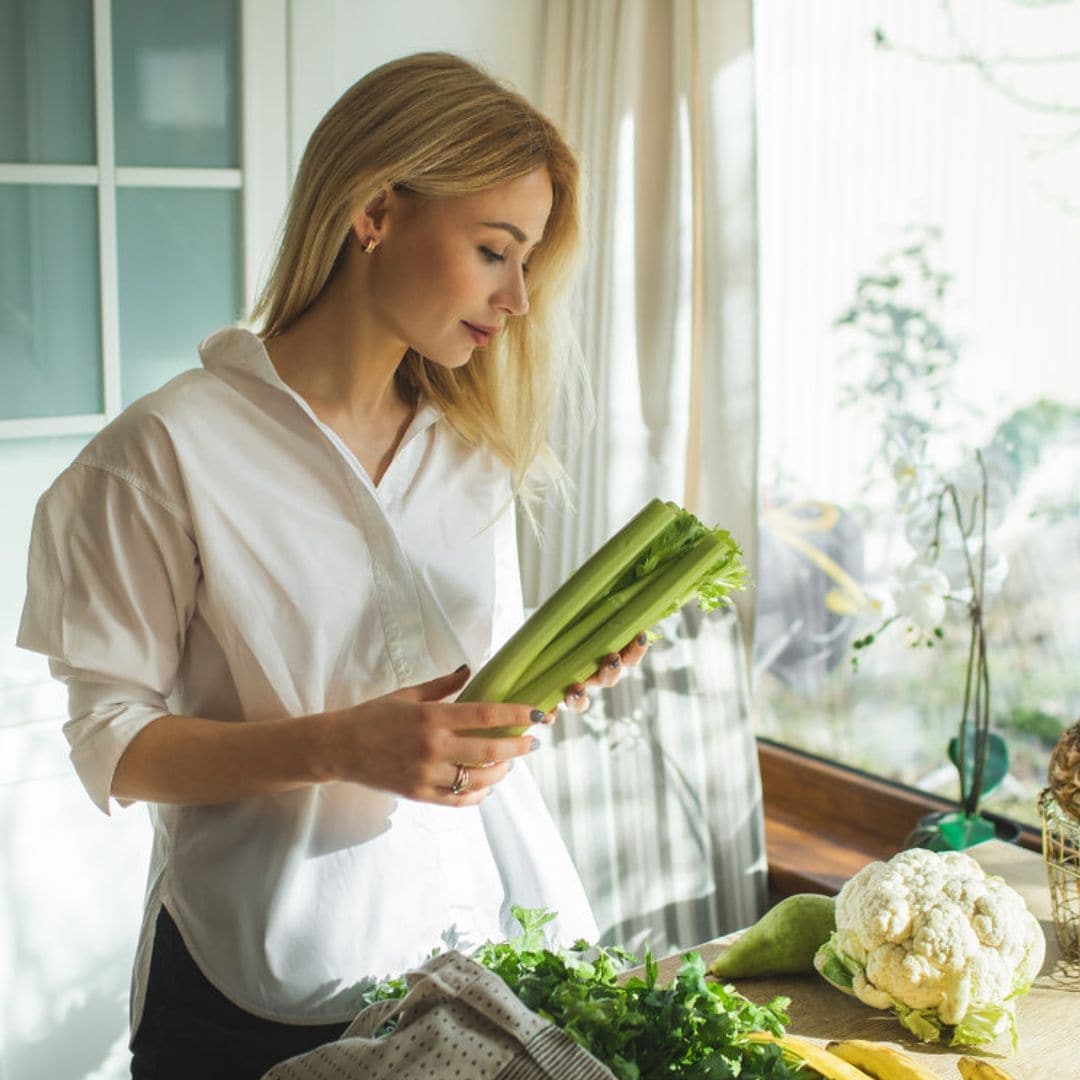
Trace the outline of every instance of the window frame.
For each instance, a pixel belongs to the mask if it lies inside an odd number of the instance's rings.
[[[92,435],[121,412],[121,366],[117,232],[117,193],[124,187],[235,190],[240,191],[242,264],[240,268],[245,306],[250,309],[287,200],[289,127],[286,0],[238,0],[239,27],[240,164],[238,168],[139,167],[117,166],[115,159],[111,0],[93,0],[93,52],[97,164],[79,165],[0,163],[0,185],[46,185],[96,188],[103,411],[79,415],[0,419],[0,439],[42,436]]]
[[[757,741],[763,793],[766,849],[770,887],[777,898],[801,892],[835,893],[848,878],[873,860],[886,860],[903,848],[904,840],[923,814],[957,809],[953,802],[760,736]],[[1040,830],[1015,822],[1020,831],[1017,843],[1028,850],[1041,851]]]

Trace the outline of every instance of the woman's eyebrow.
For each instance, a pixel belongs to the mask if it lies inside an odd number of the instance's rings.
[[[525,243],[528,239],[526,235],[522,230],[512,223],[497,221],[486,221],[480,223],[486,227],[497,228],[507,231],[518,243]]]

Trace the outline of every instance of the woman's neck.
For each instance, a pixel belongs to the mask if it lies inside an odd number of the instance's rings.
[[[339,275],[332,279],[316,302],[293,324],[265,344],[271,360],[281,379],[304,399],[318,418],[336,433],[377,486],[390,464],[415,412],[401,393],[394,375],[408,346],[382,327],[374,311],[366,310],[358,298],[366,294]]]
[[[408,346],[387,330],[374,311],[368,310],[356,298],[364,292],[349,287],[347,271],[334,276],[314,304],[282,333],[269,340],[266,346],[272,362],[282,380],[302,396],[323,420],[341,416],[355,423],[367,423],[391,416],[399,416],[408,405],[402,398],[395,375]]]

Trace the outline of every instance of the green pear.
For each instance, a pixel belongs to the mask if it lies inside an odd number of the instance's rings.
[[[715,958],[708,972],[721,978],[814,972],[813,956],[835,929],[835,898],[818,894],[803,893],[790,896],[779,902]]]

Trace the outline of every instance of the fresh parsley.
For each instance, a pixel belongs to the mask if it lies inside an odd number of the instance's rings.
[[[620,1080],[679,1078],[686,1080],[791,1080],[804,1074],[783,1060],[779,1046],[748,1041],[747,1032],[763,1030],[782,1036],[790,999],[778,996],[765,1005],[755,1005],[730,986],[707,980],[705,963],[697,952],[686,954],[673,982],[667,986],[657,985],[657,963],[648,951],[644,959],[644,977],[624,975],[628,968],[638,965],[637,957],[623,949],[576,942],[570,950],[552,951],[544,946],[543,927],[556,917],[553,912],[516,907],[512,910],[523,931],[506,943],[485,943],[471,957],[499,976],[525,1005],[560,1028],[611,1069]],[[364,1003],[404,996],[407,989],[402,979],[393,979],[371,988],[364,996]]]

